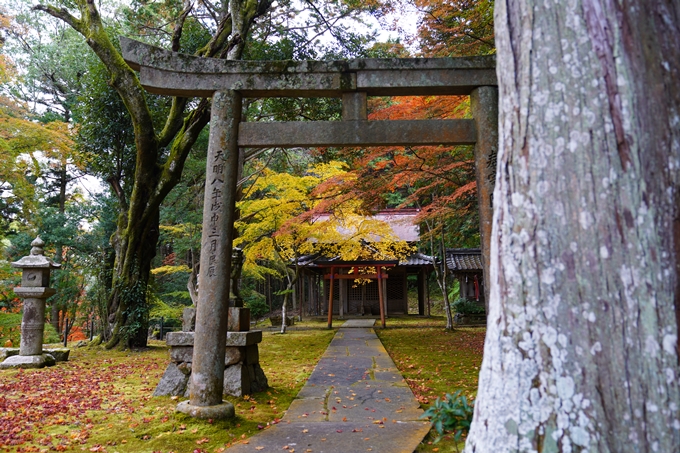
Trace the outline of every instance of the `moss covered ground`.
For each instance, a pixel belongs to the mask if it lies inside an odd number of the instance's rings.
[[[335,331],[321,330],[300,330],[285,335],[265,333],[260,349],[260,358],[271,388],[250,397],[228,399],[235,405],[237,418],[227,421],[201,421],[176,413],[177,398],[151,396],[168,362],[168,351],[163,343],[153,342],[150,347],[139,351],[107,351],[97,348],[72,349],[70,361],[43,370],[5,371],[0,374],[0,451],[24,452],[75,451],[108,452],[221,452],[234,442],[247,442],[247,438],[278,421],[308,377],[333,336]]]
[[[179,399],[151,396],[168,362],[168,351],[164,343],[152,342],[149,348],[137,351],[106,351],[100,348],[73,348],[69,362],[44,370],[6,371],[0,372],[0,452],[46,452],[57,451],[198,453],[219,452],[236,442],[248,442],[249,437],[278,422],[324,352],[336,331],[325,330],[325,319],[313,319],[298,323],[284,335],[266,330],[260,349],[260,358],[271,388],[250,397],[228,399],[236,406],[237,418],[227,421],[200,421],[174,412]],[[439,396],[461,389],[469,396],[475,396],[485,329],[458,329],[452,332],[444,331],[444,318],[403,317],[387,319],[388,329],[376,329],[377,334],[425,409]],[[426,452],[456,451],[456,445],[447,438],[433,445],[434,436],[429,436],[418,451]]]
[[[445,394],[460,390],[469,399],[476,397],[479,369],[481,365],[485,332],[485,328],[458,328],[452,331],[445,331],[445,319],[441,317],[422,318],[416,317],[390,318],[387,321],[388,329],[376,329],[378,336],[398,368],[402,373],[423,409],[427,409],[438,397],[444,398]],[[463,445],[456,445],[449,435],[435,444],[436,432],[432,431],[417,452],[441,452],[458,451]]]

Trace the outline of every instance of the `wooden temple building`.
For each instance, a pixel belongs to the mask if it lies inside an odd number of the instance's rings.
[[[482,258],[480,248],[470,248],[468,249],[446,249],[447,268],[449,273],[460,282],[460,297],[471,300],[485,306],[485,299]]]
[[[330,326],[332,322],[330,314],[341,317],[347,316],[380,315],[383,322],[386,315],[409,314],[408,297],[408,284],[409,280],[417,286],[418,302],[418,313],[424,316],[426,308],[427,288],[427,274],[432,271],[433,257],[415,252],[403,261],[360,260],[356,261],[342,261],[337,257],[331,257],[318,254],[302,257],[298,262],[301,268],[301,272],[298,298],[308,315],[328,315]],[[419,240],[419,229],[415,221],[417,210],[393,210],[377,213],[374,218],[388,223],[397,237],[415,246]]]

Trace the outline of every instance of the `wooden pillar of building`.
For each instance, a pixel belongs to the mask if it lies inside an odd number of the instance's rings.
[[[423,316],[425,312],[425,283],[426,279],[425,274],[425,268],[420,268],[420,269],[417,275],[418,299],[418,315]]]
[[[386,315],[386,307],[384,301],[384,297],[385,295],[383,289],[382,269],[381,266],[377,266],[377,274],[378,294],[381,322],[382,327],[385,328],[386,326],[385,313]]]
[[[323,309],[324,299],[323,295],[325,294],[325,280],[323,279],[323,275],[318,275],[316,279],[317,288],[316,299],[319,314],[323,314]]]
[[[334,285],[334,274],[335,270],[331,266],[330,277],[328,281],[329,287],[328,315],[328,329],[332,329],[333,302],[333,298],[334,294],[333,295]]]
[[[306,277],[307,283],[308,311],[308,315],[314,314],[314,297],[313,288],[315,281],[315,277],[311,274],[307,274]]]
[[[384,310],[385,318],[389,318],[388,307],[388,300],[387,283],[387,279],[382,279],[383,302],[384,306]]]
[[[429,275],[426,274],[426,280],[425,284],[426,290],[426,297],[427,301],[426,310],[426,316],[430,318],[431,312],[431,307],[430,292],[429,279]]]
[[[322,314],[323,307],[323,299],[322,294],[324,294],[324,284],[323,279],[321,275],[317,275],[315,278],[315,299],[317,310],[317,314]]]
[[[408,277],[407,273],[403,272],[402,285],[402,292],[403,296],[402,303],[404,314],[409,314],[408,295]]]
[[[343,279],[338,279],[339,287],[339,314],[339,318],[342,319],[344,318],[345,310],[345,305],[347,297],[347,280]]]

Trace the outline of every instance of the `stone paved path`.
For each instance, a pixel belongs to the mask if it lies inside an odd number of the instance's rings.
[[[352,453],[357,452],[412,453],[429,430],[429,422],[418,420],[423,411],[371,327],[346,328],[342,325],[303,388],[292,403],[281,422],[250,438],[248,444],[240,444],[227,449],[229,453],[294,451],[298,453]],[[357,320],[365,323],[372,320]]]
[[[342,324],[341,328],[372,328],[377,320],[374,319],[351,319],[346,321]]]

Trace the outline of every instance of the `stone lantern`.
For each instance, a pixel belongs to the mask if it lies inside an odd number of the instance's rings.
[[[56,293],[55,289],[49,287],[51,269],[61,267],[44,256],[43,242],[38,236],[31,244],[32,248],[30,254],[11,264],[14,267],[22,269],[22,275],[21,286],[14,289],[15,294],[24,299],[19,355],[8,357],[4,362],[0,363],[0,369],[7,368],[41,368],[45,366],[50,366],[56,364],[53,356],[43,352],[43,344],[45,317],[45,300]]]

